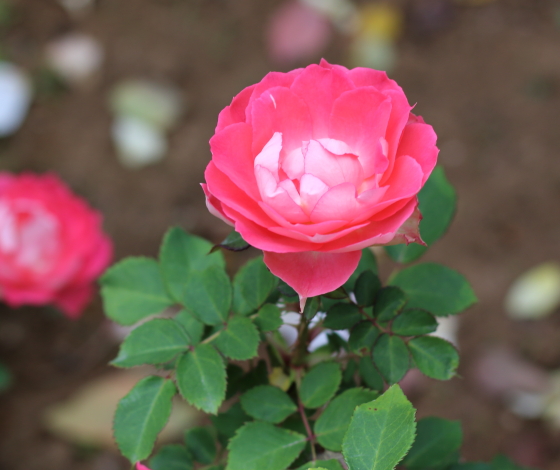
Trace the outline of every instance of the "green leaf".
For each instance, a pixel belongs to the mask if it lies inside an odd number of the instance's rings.
[[[182,308],[174,318],[174,320],[182,326],[186,333],[189,341],[189,345],[194,345],[198,344],[201,340],[204,333],[204,324],[197,319],[192,312]]]
[[[256,419],[276,424],[281,422],[297,410],[297,407],[289,396],[285,392],[278,388],[270,385],[264,385],[253,388],[241,396],[241,404],[246,413]]]
[[[279,308],[275,305],[267,303],[262,306],[259,310],[257,316],[254,320],[254,322],[261,331],[264,332],[277,330],[283,323],[281,316],[281,312]]]
[[[462,441],[462,433],[460,421],[451,421],[435,417],[429,417],[418,420],[417,427],[417,437],[410,451],[403,461],[403,465],[410,469],[436,468],[446,463],[450,455],[457,451],[461,447]]]
[[[343,454],[350,470],[392,470],[406,454],[414,441],[415,433],[415,410],[402,392],[398,385],[393,385],[382,396],[371,402],[361,405],[356,409],[343,442]],[[367,436],[363,434],[367,429]]]
[[[317,297],[312,297],[307,300],[304,307],[303,314],[304,318],[308,321],[312,320],[318,312],[321,305],[320,296],[315,296]]]
[[[408,298],[408,308],[418,308],[426,310],[437,316],[446,316],[459,313],[475,303],[477,299],[472,289],[467,281],[462,275],[451,269],[435,263],[424,263],[409,267],[401,271],[391,280],[390,284],[400,287],[406,294]]]
[[[392,323],[391,329],[393,333],[402,336],[416,336],[428,334],[433,332],[438,328],[438,323],[435,317],[427,311],[420,309],[406,309],[397,316]]]
[[[373,359],[379,370],[388,383],[392,384],[400,381],[408,371],[410,362],[409,357],[409,353],[405,343],[400,337],[383,334],[376,343],[373,350]]]
[[[372,270],[365,270],[358,278],[355,285],[354,292],[356,300],[359,305],[368,307],[374,305],[375,297],[381,287],[381,283],[378,276]]]
[[[407,245],[402,244],[384,247],[386,251],[393,260],[402,263],[409,263],[417,259],[424,254],[427,249],[445,233],[454,216],[456,204],[456,196],[455,191],[446,178],[442,166],[437,166],[433,171],[431,175],[418,195],[419,203],[419,207],[422,217],[419,226],[421,237],[428,247],[420,245],[415,243]]]
[[[339,386],[342,379],[342,373],[339,364],[332,362],[322,362],[312,368],[304,377],[301,383],[299,392],[301,400],[305,407],[310,408],[318,408],[332,398]]]
[[[507,457],[503,455],[498,455],[491,461],[491,466],[492,470],[529,470],[528,468],[519,466],[513,462]]]
[[[306,436],[284,429],[276,427],[269,423],[261,422],[254,422],[244,425],[230,442],[228,447],[229,451],[228,462],[226,470],[284,470],[294,461],[306,445]]]
[[[184,304],[188,310],[194,313],[197,318],[207,325],[214,325],[222,323],[227,319],[232,299],[232,287],[229,278],[222,267],[216,266],[209,266],[204,270],[196,273],[196,275],[191,276],[187,284],[187,289],[184,294]]]
[[[448,470],[517,470],[517,467],[514,467],[514,469],[510,469],[506,467],[504,468],[499,467],[493,468],[491,464],[487,463],[479,462],[468,462],[464,463],[458,463],[451,466]]]
[[[161,448],[155,456],[150,459],[149,464],[150,470],[193,470],[193,460],[191,455],[187,449],[184,446],[175,444],[171,444]]]
[[[133,463],[143,460],[151,453],[158,434],[163,428],[170,416],[172,405],[172,399],[176,392],[176,388],[172,381],[156,376],[150,376],[139,381],[131,391],[120,401],[115,414],[114,425],[114,436],[121,453]]]
[[[362,255],[359,262],[358,266],[354,272],[343,286],[344,289],[348,292],[353,292],[357,280],[361,273],[367,270],[372,270],[376,275],[378,272],[377,263],[374,253],[368,248],[362,249]]]
[[[215,251],[216,248],[221,247],[230,251],[238,252],[243,251],[251,247],[250,246],[237,231],[233,230],[220,244],[215,246],[211,251]]]
[[[380,395],[376,392],[361,388],[351,388],[334,398],[317,420],[314,426],[314,432],[320,445],[329,450],[339,452],[342,450],[342,443],[356,407],[373,400]]]
[[[351,328],[363,318],[358,308],[355,304],[345,303],[338,303],[330,307],[323,322],[323,327],[335,330],[342,330]]]
[[[389,286],[379,290],[376,296],[374,308],[374,314],[377,319],[382,322],[388,321],[395,317],[399,311],[403,309],[407,301],[405,293],[400,288]]]
[[[220,252],[209,254],[212,248],[212,244],[201,238],[184,232],[181,228],[175,227],[169,229],[164,238],[160,251],[160,260],[163,277],[171,295],[177,302],[182,303],[191,277],[211,266],[215,266],[221,268],[225,268],[225,262],[223,256]]]
[[[112,361],[112,364],[119,367],[131,367],[144,364],[161,364],[170,361],[178,354],[187,350],[189,343],[187,336],[178,323],[170,319],[155,319],[141,325],[132,331],[122,344],[118,355],[116,359]]]
[[[176,370],[176,377],[178,386],[182,396],[190,403],[197,408],[211,414],[216,414],[218,409],[225,397],[226,381],[225,365],[222,358],[213,346],[209,344],[199,344],[193,351],[181,356],[177,363]]]
[[[221,413],[216,416],[211,416],[210,419],[217,430],[219,435],[224,437],[226,441],[230,439],[235,435],[235,433],[242,425],[251,420],[251,419],[242,408],[240,403],[238,402],[232,405],[226,412]]]
[[[211,464],[216,457],[217,452],[216,443],[213,435],[207,427],[195,427],[188,430],[185,434],[185,442],[187,447],[194,457],[195,460],[203,464]]]
[[[379,391],[383,390],[384,384],[383,379],[373,363],[371,356],[365,356],[360,359],[359,365],[359,369],[360,375],[366,385],[371,388]]]
[[[440,338],[431,336],[421,336],[408,342],[408,346],[413,359],[416,365],[421,372],[429,377],[440,380],[448,380],[454,376],[459,363],[459,354],[452,344]]]
[[[239,270],[234,278],[233,285],[233,309],[235,313],[246,315],[256,310],[265,302],[272,291],[276,288],[278,281],[276,277],[270,272],[264,263],[262,256],[249,261]]]
[[[153,259],[137,257],[139,258],[128,258],[116,264],[107,270],[100,280],[105,312],[109,318],[122,325],[131,325],[146,317],[160,312],[174,304],[173,300],[169,297],[165,288],[158,263]]]
[[[226,327],[213,342],[213,343],[225,356],[235,360],[246,360],[256,356],[260,337],[256,327],[249,318],[237,315],[232,317],[228,322]]]
[[[360,323],[359,323],[352,328],[348,342],[350,350],[354,352],[359,352],[364,349],[371,350],[376,340],[380,333],[379,329],[369,321],[365,321]]]
[[[343,468],[339,461],[335,459],[329,460],[318,460],[314,462],[310,462],[298,468],[297,470],[318,470],[322,469],[327,470],[343,470]]]
[[[12,382],[12,376],[10,372],[7,367],[6,367],[2,364],[0,364],[0,392],[1,392],[9,388]]]
[[[355,360],[351,359],[349,359],[344,370],[342,379],[343,383],[354,383],[354,377],[358,369],[358,364]]]

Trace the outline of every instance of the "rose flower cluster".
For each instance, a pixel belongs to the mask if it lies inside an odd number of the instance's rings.
[[[203,186],[210,211],[234,227],[248,243],[264,251],[264,261],[272,272],[293,287],[299,293],[303,306],[306,298],[326,293],[340,287],[357,267],[362,249],[369,246],[416,242],[422,243],[418,228],[420,218],[417,196],[435,166],[438,153],[434,129],[411,112],[412,108],[401,88],[383,72],[362,68],[348,69],[322,61],[320,65],[313,65],[287,73],[270,73],[259,83],[245,89],[220,113],[215,134],[211,140],[212,160],[207,167]]]

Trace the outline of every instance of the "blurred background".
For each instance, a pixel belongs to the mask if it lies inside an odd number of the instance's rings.
[[[272,70],[285,71],[325,58],[334,63],[383,69],[403,87],[416,112],[436,128],[441,162],[459,195],[458,212],[449,233],[428,252],[425,259],[442,262],[467,275],[479,297],[478,306],[441,326],[444,334],[461,348],[461,376],[443,384],[411,374],[403,383],[421,416],[432,414],[462,421],[465,436],[464,455],[470,460],[488,460],[501,451],[525,465],[550,470],[560,468],[560,267],[560,47],[560,0],[97,0],[0,0],[0,171],[54,171],[105,215],[105,228],[115,242],[117,260],[127,255],[156,255],[163,234],[171,224],[218,242],[230,231],[207,212],[200,184],[210,155],[208,143],[220,112],[238,92]],[[0,470],[116,470],[129,468],[112,445],[110,428],[115,402],[131,388],[142,371],[119,373],[105,365],[115,355],[122,333],[105,321],[99,299],[76,321],[70,321],[54,310],[35,308],[12,310],[0,305],[0,359],[13,373],[11,386],[0,395]],[[180,439],[178,431],[193,418],[191,410],[178,408],[167,439]],[[228,255],[235,265],[239,255]],[[391,264],[381,255],[382,266]]]

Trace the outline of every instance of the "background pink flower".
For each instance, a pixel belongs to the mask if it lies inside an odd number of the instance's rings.
[[[7,173],[0,173],[0,299],[12,306],[27,304],[40,305],[54,303],[69,317],[77,317],[91,298],[93,291],[93,282],[109,264],[112,254],[112,245],[109,239],[102,231],[100,214],[71,192],[59,178],[51,174],[44,175],[24,174],[18,176]]]
[[[220,114],[215,134],[211,140],[212,160],[205,171],[206,183],[203,187],[210,211],[235,227],[248,243],[264,251],[264,260],[273,273],[293,287],[303,299],[328,292],[341,286],[356,268],[363,248],[374,245],[421,242],[418,226],[421,216],[418,210],[417,194],[425,183],[436,163],[438,153],[434,129],[413,113],[402,89],[383,72],[362,68],[348,69],[322,61],[320,65],[313,65],[287,73],[270,73],[259,83],[243,90]]]

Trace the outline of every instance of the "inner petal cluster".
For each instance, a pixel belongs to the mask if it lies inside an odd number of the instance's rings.
[[[364,168],[372,168],[376,165],[364,165],[364,159],[344,142],[329,138],[315,139],[301,142],[301,146],[288,152],[283,149],[282,133],[276,132],[254,160],[255,177],[262,200],[261,207],[273,218],[283,225],[287,222],[291,224],[314,224],[335,219],[343,221],[350,221],[356,218],[364,205],[374,204],[381,198],[385,191],[379,187],[380,174],[365,171]],[[384,161],[387,157],[387,144],[384,139],[380,139],[378,150],[378,158]]]

